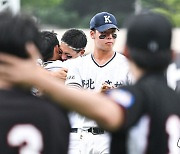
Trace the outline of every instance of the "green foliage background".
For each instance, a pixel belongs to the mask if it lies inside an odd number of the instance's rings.
[[[109,12],[115,15],[117,19],[120,28],[125,19],[130,15],[134,13],[135,9],[135,0],[21,0],[21,10],[27,12],[37,17],[38,21],[43,25],[51,25],[55,26],[59,28],[70,28],[74,27],[83,28],[89,28],[89,22],[92,16],[98,12],[105,11]],[[141,0],[142,8],[144,10],[151,10],[163,13],[171,19],[176,27],[180,27],[180,0]]]
[[[175,27],[180,27],[180,0],[143,0],[143,6],[148,9],[150,9],[156,12],[159,12],[165,15],[171,19],[174,24]]]

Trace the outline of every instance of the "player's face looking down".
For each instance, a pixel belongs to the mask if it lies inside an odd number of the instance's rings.
[[[62,42],[61,43],[59,53],[61,55],[62,61],[69,60],[67,59],[77,58],[77,57],[82,55],[83,54],[84,54],[83,50],[81,51],[76,51],[71,48],[66,44]]]

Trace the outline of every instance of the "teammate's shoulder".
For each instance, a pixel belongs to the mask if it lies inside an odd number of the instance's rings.
[[[61,68],[63,65],[62,61],[58,60],[54,61],[48,61],[43,63],[43,67],[48,70],[52,70]]]
[[[91,55],[93,54],[89,53],[87,54],[86,54],[81,57],[82,59],[86,59],[90,57],[91,57]]]
[[[68,69],[72,67],[76,67],[80,65],[82,62],[83,64],[83,57],[79,56],[79,57],[67,60],[63,62],[63,66],[66,68],[68,68]]]
[[[117,56],[122,58],[127,59],[125,56],[126,55],[121,54],[123,53],[117,52],[116,53]]]
[[[75,60],[83,63],[86,61],[91,58],[91,54],[85,54],[87,55],[80,56],[74,59],[77,59]]]
[[[126,59],[128,58],[121,53],[117,52],[116,53],[116,59],[117,59],[122,62],[127,62],[128,59]]]

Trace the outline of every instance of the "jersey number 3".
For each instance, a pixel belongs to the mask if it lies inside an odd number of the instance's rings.
[[[11,129],[8,134],[7,139],[8,144],[12,147],[19,147],[19,154],[40,154],[43,148],[43,141],[41,132],[34,126],[30,124],[18,124],[11,128]]]
[[[180,153],[180,149],[178,148],[178,144],[180,148],[180,140],[179,142],[180,134],[180,118],[177,116],[173,115],[171,116],[167,119],[166,126],[166,130],[169,136],[168,144],[169,150],[169,154],[178,154]]]

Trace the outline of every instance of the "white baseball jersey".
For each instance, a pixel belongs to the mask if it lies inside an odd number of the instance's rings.
[[[174,63],[171,63],[167,69],[167,82],[170,87],[175,90],[179,93],[180,93],[180,53],[177,53],[177,54],[173,62]]]
[[[68,68],[70,64],[70,61],[72,60],[65,61],[63,62],[59,60],[54,60],[56,61],[48,61],[43,63],[43,67],[48,70],[51,71],[56,71],[62,68]]]
[[[168,85],[175,90],[175,89],[177,85],[177,81],[180,81],[180,69],[177,68],[175,63],[171,63],[173,64],[170,64],[167,70],[167,77]]]
[[[103,83],[107,83],[115,87],[119,87],[120,86],[129,84],[131,81],[131,77],[129,73],[129,68],[128,63],[126,57],[119,53],[115,52],[113,57],[103,65],[98,65],[95,60],[92,54],[89,54],[83,57],[76,58],[76,62],[72,65],[68,72],[67,77],[65,84],[69,86],[77,88],[81,88],[98,92],[101,88]],[[73,112],[70,116],[71,127],[74,128],[83,128],[94,127],[98,125],[92,120]]]

